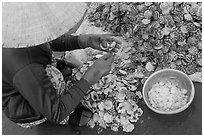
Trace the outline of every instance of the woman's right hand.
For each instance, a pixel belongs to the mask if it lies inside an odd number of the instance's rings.
[[[92,85],[96,83],[100,78],[106,75],[110,72],[111,68],[111,65],[113,61],[114,55],[112,53],[108,53],[106,54],[100,58],[95,61],[92,66],[91,65],[82,77],[83,78],[88,81],[88,83]]]

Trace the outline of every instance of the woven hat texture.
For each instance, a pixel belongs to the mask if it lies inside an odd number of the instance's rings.
[[[2,46],[5,48],[19,48],[35,46],[52,40],[64,34],[74,27],[82,18],[87,8],[86,3],[74,2],[66,2],[62,3],[52,2],[47,3],[43,2],[3,2],[2,7]]]

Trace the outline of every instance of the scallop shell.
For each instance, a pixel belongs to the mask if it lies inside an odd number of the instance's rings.
[[[193,55],[187,54],[186,56],[185,54],[184,60],[189,63],[191,63],[194,59]]]
[[[178,58],[183,59],[181,58],[185,58],[186,52],[178,52],[176,53],[178,57]]]
[[[196,30],[196,26],[192,23],[188,23],[187,26],[187,31],[190,32],[195,32]]]
[[[147,71],[154,71],[155,67],[153,66],[151,62],[147,62],[145,67]]]
[[[126,96],[125,94],[120,92],[120,94],[119,92],[116,96],[118,100],[119,98],[120,102],[123,102]]]
[[[190,75],[196,72],[196,64],[194,63],[190,64],[189,64],[185,70],[187,71],[185,73],[188,75]]]
[[[107,88],[103,90],[103,92],[106,96],[107,95],[111,92],[112,92],[112,89],[111,88]]]
[[[142,62],[144,62],[148,61],[148,57],[143,57],[139,60]]]
[[[133,74],[135,78],[144,78],[144,74],[136,69],[135,70],[134,74]]]
[[[130,122],[137,122],[139,119],[138,115],[135,116],[134,114],[130,119]]]
[[[177,23],[180,24],[180,22],[184,21],[183,20],[183,16],[181,15],[177,15],[179,16],[173,16],[174,23],[175,22]]]
[[[91,94],[91,99],[94,101],[98,101],[99,99],[97,92],[93,91],[89,94]]]
[[[193,22],[193,24],[197,27],[201,27],[201,24],[197,22]]]
[[[162,19],[160,18],[160,14],[159,11],[153,11],[153,19],[155,20],[161,19],[160,21],[162,23],[163,23]]]
[[[95,56],[97,59],[102,57],[104,55],[99,54]]]
[[[198,54],[198,49],[194,46],[190,47],[188,50],[189,54],[194,55]]]
[[[200,67],[196,67],[196,71],[197,73],[202,72],[202,66]],[[202,81],[202,80],[201,79],[201,81]]]
[[[160,9],[162,10],[162,14],[169,14],[170,10],[171,10],[171,6],[166,2],[162,2],[160,5]]]
[[[144,17],[147,18],[151,18],[152,16],[152,11],[148,10],[147,9],[144,13]]]
[[[114,41],[110,44],[109,48],[111,49],[115,48],[116,44],[117,45],[116,41]]]
[[[151,25],[152,28],[156,28],[156,29],[160,27],[160,25],[159,21],[152,21],[150,25]]]
[[[142,99],[143,97],[141,91],[136,91],[135,95],[139,97],[139,99]]]
[[[134,93],[129,90],[127,90],[125,94],[126,94],[126,99],[128,100],[132,99],[132,96],[134,96]]]
[[[151,22],[150,19],[143,19],[142,22],[145,26],[146,25],[150,23]]]
[[[138,108],[136,113],[137,113],[138,116],[141,116],[143,114],[143,110],[140,108]]]
[[[133,29],[133,32],[136,33],[139,29],[139,24],[136,24]]]
[[[141,81],[142,84],[144,84],[147,79],[148,78],[143,78]]]
[[[184,41],[176,43],[181,46],[185,46],[187,44],[186,41]]]
[[[125,71],[120,69],[119,71],[121,74],[126,75],[128,73]]]
[[[105,106],[105,109],[110,110],[113,106],[113,105],[112,101],[108,100],[104,102]]]
[[[92,128],[96,127],[95,126],[95,123],[92,119],[86,124]]]
[[[170,68],[172,69],[176,69],[176,64],[173,62],[170,63]]]
[[[194,20],[193,19],[192,17],[191,14],[184,14],[184,18],[188,21]]]
[[[119,129],[119,125],[115,123],[113,124],[111,124],[111,130],[117,132]]]
[[[181,32],[184,33],[188,33],[187,27],[188,26],[184,25],[180,27]]]
[[[197,64],[200,66],[202,66],[202,58],[197,58],[199,59],[196,59]]]
[[[98,113],[94,113],[93,115],[93,119],[95,123],[96,122],[99,121],[100,117]]]
[[[111,89],[115,88],[117,84],[117,83],[118,82],[115,81],[111,82],[111,83],[109,87]]]
[[[89,100],[90,98],[90,94],[88,94],[84,96],[85,101],[86,100]]]
[[[169,35],[171,31],[171,29],[167,27],[165,27],[162,29],[162,33],[165,35]]]
[[[95,12],[97,13],[93,14],[93,18],[91,19],[95,20],[99,19],[101,17],[101,13],[99,12]]]
[[[178,66],[182,65],[182,63],[180,59],[179,59],[175,61],[175,64]]]
[[[187,64],[188,63],[184,60],[181,60],[182,64],[182,65],[186,66]]]
[[[106,76],[105,76],[101,78],[101,81],[105,84],[109,82],[111,80]]]
[[[188,37],[187,43],[191,45],[197,45],[198,43],[198,39],[197,41],[196,37],[195,37],[191,36],[193,37]]]
[[[92,109],[92,105],[91,105],[90,101],[83,100],[81,101],[82,105],[83,105],[90,109],[91,110]]]
[[[128,81],[124,79],[122,79],[122,81],[125,85],[129,85]]]
[[[92,103],[92,108],[96,108],[97,107],[97,103],[95,102]]]
[[[81,79],[82,75],[82,73],[81,72],[77,72],[75,75],[76,79],[79,80]]]
[[[100,102],[98,105],[98,107],[100,111],[98,112],[100,112],[99,115],[100,117],[104,116],[104,112],[105,106],[104,102]]]
[[[143,34],[142,37],[144,40],[148,40],[149,36],[148,34]]]
[[[153,4],[152,2],[145,2],[144,4],[145,6],[149,6]]]
[[[101,81],[98,82],[92,86],[94,90],[97,90],[98,91],[102,89],[102,84],[99,82]]]
[[[129,55],[124,53],[124,54],[121,55],[121,58],[125,60],[129,59],[130,56]]]
[[[134,91],[138,88],[137,87],[133,85],[129,85],[128,88],[129,90]]]
[[[163,48],[163,44],[159,44],[159,43],[155,45],[153,45],[153,48],[157,50],[158,50]]]
[[[196,14],[197,16],[202,17],[202,6],[198,7]]]

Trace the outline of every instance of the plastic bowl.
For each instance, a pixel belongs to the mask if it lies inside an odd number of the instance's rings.
[[[194,86],[192,82],[186,74],[178,70],[170,69],[162,69],[164,70],[160,70],[152,74],[145,82],[143,88],[143,98],[147,106],[153,111],[160,114],[175,114],[183,111],[187,108],[189,107],[189,106],[192,102],[194,98],[195,92]],[[186,104],[180,108],[174,110],[168,111],[162,111],[157,109],[153,107],[152,106],[149,100],[148,93],[154,84],[162,80],[168,78],[173,78],[177,80],[180,83],[181,87],[187,89],[187,93],[188,99]]]

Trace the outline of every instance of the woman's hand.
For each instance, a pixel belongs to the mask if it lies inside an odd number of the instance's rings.
[[[91,48],[104,51],[109,51],[108,48],[109,45],[113,42],[117,43],[116,44],[112,50],[113,52],[117,52],[120,48],[121,43],[118,39],[114,37],[109,34],[103,34],[99,35],[91,34],[86,34],[84,35],[79,35],[78,40],[79,45],[83,48],[91,47]]]
[[[106,54],[94,62],[92,66],[91,65],[82,77],[83,78],[89,82],[89,84],[93,85],[94,84],[102,77],[106,75],[110,72],[111,68],[111,65],[113,61],[114,56],[112,55],[114,54],[108,53]]]

